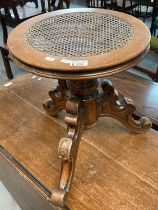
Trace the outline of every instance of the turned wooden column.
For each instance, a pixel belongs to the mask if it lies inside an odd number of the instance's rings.
[[[98,79],[94,79],[92,80],[85,80],[81,81],[75,80],[67,80],[67,85],[70,92],[70,95],[74,96],[80,99],[81,102],[80,103],[81,109],[83,109],[84,121],[85,128],[87,128],[95,124],[98,118],[98,114],[97,105],[96,100],[97,102],[98,88]]]

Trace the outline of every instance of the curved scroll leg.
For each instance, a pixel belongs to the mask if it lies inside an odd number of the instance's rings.
[[[52,115],[53,116],[57,115],[57,113],[58,113],[64,109],[65,109],[67,96],[67,91],[68,93],[66,82],[65,80],[58,80],[58,85],[56,89],[54,90],[50,90],[49,92],[49,96],[52,98],[47,100],[43,103],[44,108],[48,114]]]
[[[119,98],[119,96],[116,90],[113,88],[112,83],[108,80],[103,80],[101,84],[103,91],[99,98],[99,103],[101,103],[100,117],[105,116],[109,116],[118,120],[132,132],[137,133],[141,133],[146,131],[150,129],[152,125],[152,124],[150,121],[147,117],[141,117],[139,121],[134,120],[132,115],[136,108],[133,103],[129,98],[123,97],[124,98]]]
[[[58,188],[56,189],[52,192],[51,201],[54,204],[58,206],[63,206],[65,201],[65,197],[70,187],[75,167],[76,157],[77,159],[77,153],[82,133],[83,133],[84,127],[84,123],[82,111],[80,107],[80,101],[76,98],[73,97],[69,99],[68,100],[66,104],[66,111],[65,122],[67,125],[67,137],[60,140],[59,146],[58,150],[59,158],[61,158],[62,163],[60,181]]]

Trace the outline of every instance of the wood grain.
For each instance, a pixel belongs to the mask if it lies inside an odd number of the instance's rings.
[[[36,186],[29,183],[27,178],[25,175],[25,179],[19,174],[23,174],[22,173],[17,167],[15,168],[14,162],[9,160],[3,155],[4,154],[0,152],[0,178],[5,187],[11,194],[15,201],[17,202],[21,209],[26,210],[35,209],[35,208],[39,210],[60,210],[55,207],[51,205],[50,204],[45,198],[43,198],[36,188]],[[68,210],[64,208],[63,210]],[[3,201],[2,204],[3,206]]]
[[[145,134],[131,134],[117,122],[113,120],[105,118],[98,121],[96,127],[86,131],[83,137],[80,145],[75,173],[71,191],[69,195],[66,203],[69,208],[75,210],[81,209],[92,210],[100,209],[111,210],[157,210],[158,202],[158,172],[158,153],[157,132],[152,130]],[[60,117],[56,118],[52,118],[45,114],[40,104],[46,96],[45,88],[49,88],[54,84],[48,84],[48,80],[44,81],[46,79],[38,80],[32,79],[31,75],[27,75],[17,80],[14,80],[12,86],[0,88],[0,133],[1,137],[0,141],[0,145],[4,148],[24,167],[27,172],[32,174],[40,184],[44,186],[50,193],[54,188],[58,179],[60,165],[57,156],[57,147],[59,139],[63,136],[66,131],[62,124],[62,120]],[[37,190],[46,198],[50,198],[42,190]],[[24,170],[21,174],[25,179]],[[33,183],[33,180],[28,181]]]
[[[141,116],[147,116],[157,128],[158,122],[158,100],[154,100],[158,98],[158,87],[157,83],[154,82],[140,77],[132,74],[128,72],[124,72],[116,75],[107,77],[112,82],[114,87],[116,88],[120,95],[122,95],[131,98],[135,104],[137,109],[135,113],[136,115]],[[42,105],[43,101],[44,101],[49,98],[47,94],[48,93],[50,89],[55,89],[57,85],[57,80],[48,79],[44,78],[36,77],[33,79],[31,74],[28,74],[15,80],[15,85],[13,79],[13,85],[9,87],[9,90],[15,92],[13,93],[17,94],[24,99],[26,99],[30,101],[32,105],[33,105],[39,109],[44,113],[45,112]],[[60,117],[63,116],[63,112],[62,114],[61,112]],[[40,94],[40,98],[38,93],[37,92],[41,93]],[[34,90],[36,91],[31,91]]]

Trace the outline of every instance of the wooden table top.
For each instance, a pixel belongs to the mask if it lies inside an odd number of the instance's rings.
[[[56,11],[38,16],[21,24],[13,30],[8,39],[8,46],[14,62],[28,71],[34,73],[47,77],[67,79],[75,79],[79,77],[82,79],[90,77],[100,77],[113,74],[124,70],[137,64],[144,56],[148,51],[150,39],[150,32],[143,22],[129,15],[115,11],[98,9],[91,9],[84,8],[80,9],[73,9]]]
[[[136,134],[131,133],[116,121],[109,118],[101,118],[93,129],[85,131],[80,147],[75,175],[72,185],[72,189],[65,204],[72,210],[81,209],[88,210],[150,210],[148,209],[157,210],[158,204],[158,149],[157,132],[151,129],[148,133]],[[10,159],[10,163],[15,167],[17,172],[34,188],[46,199],[49,199],[50,194],[56,185],[59,176],[60,166],[60,161],[57,157],[57,147],[59,140],[67,132],[61,114],[56,117],[51,117],[46,114],[41,104],[47,97],[45,93],[52,87],[56,87],[56,81],[49,80],[44,78],[34,77],[28,74],[13,81],[9,87],[0,87],[0,107],[2,111],[0,113],[0,154],[3,153],[6,157]],[[18,191],[18,196],[25,198],[25,190],[17,190],[20,186],[17,185],[13,190],[14,193]],[[30,205],[30,200],[25,199],[23,205]],[[3,179],[10,175],[10,179],[14,180],[12,174],[6,174]],[[3,174],[4,168],[0,166],[0,173]],[[34,209],[39,209],[35,205]],[[21,208],[24,209],[32,209],[30,208]]]

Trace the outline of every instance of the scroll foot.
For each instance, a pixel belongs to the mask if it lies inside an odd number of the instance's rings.
[[[67,125],[67,137],[60,140],[58,151],[59,157],[61,159],[62,163],[60,181],[58,187],[52,192],[51,201],[54,205],[60,206],[64,206],[65,202],[65,199],[70,187],[75,167],[76,157],[77,159],[77,153],[82,133],[83,133],[84,127],[84,123],[82,111],[80,107],[80,102],[77,98],[73,97],[69,99],[68,100],[66,104],[66,111],[65,122]]]
[[[107,80],[103,80],[101,84],[103,92],[100,96],[99,99],[99,103],[101,104],[100,117],[107,116],[109,116],[118,120],[133,133],[142,133],[147,131],[151,128],[152,124],[148,118],[146,117],[141,117],[140,120],[134,120],[132,114],[133,116],[133,113],[136,109],[131,99],[124,97],[123,98],[119,98],[119,96],[117,92],[113,87],[111,82]]]
[[[51,99],[46,100],[43,104],[44,108],[48,114],[52,115],[53,116],[57,115],[57,113],[58,113],[64,109],[65,109],[67,96],[67,92],[68,92],[67,88],[66,81],[62,80],[58,80],[58,85],[56,89],[55,90],[51,90],[49,91],[49,95]]]

